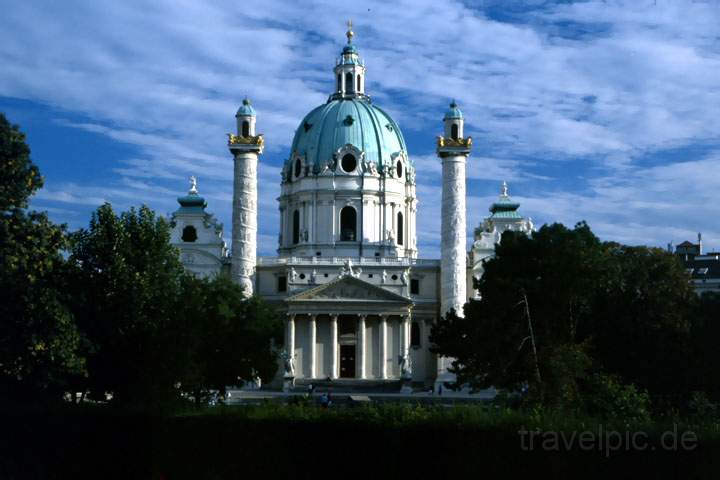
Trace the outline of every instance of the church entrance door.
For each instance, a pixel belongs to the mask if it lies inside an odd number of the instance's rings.
[[[340,345],[340,378],[355,378],[355,345]]]

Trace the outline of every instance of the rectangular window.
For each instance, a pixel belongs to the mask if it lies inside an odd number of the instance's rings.
[[[410,282],[410,293],[413,294],[419,294],[420,287],[419,280],[420,279],[411,279]]]
[[[287,290],[287,280],[286,276],[279,276],[277,279],[277,291],[280,292],[286,292]]]

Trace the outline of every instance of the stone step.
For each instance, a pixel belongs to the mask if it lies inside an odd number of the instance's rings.
[[[328,379],[296,379],[295,386],[292,390],[294,392],[307,392],[309,385],[313,385],[316,393],[327,391],[331,389],[333,393],[396,393],[400,391],[401,384],[400,380],[368,380],[346,379],[326,380]]]

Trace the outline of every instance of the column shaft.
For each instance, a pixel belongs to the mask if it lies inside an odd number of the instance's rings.
[[[366,315],[360,315],[358,320],[357,351],[356,353],[357,357],[357,377],[360,379],[364,379],[366,374],[365,373],[365,360],[366,340],[365,323]]]
[[[379,344],[380,376],[383,379],[387,379],[387,315],[380,315],[379,341],[380,345]]]
[[[309,328],[308,332],[309,334],[309,378],[315,378],[316,376],[316,320],[316,315],[310,315],[308,324]]]
[[[338,376],[338,327],[337,323],[338,315],[331,315],[330,322],[330,377],[335,380]]]
[[[286,347],[287,353],[293,356],[295,355],[295,314],[289,314],[287,321],[287,328]]]

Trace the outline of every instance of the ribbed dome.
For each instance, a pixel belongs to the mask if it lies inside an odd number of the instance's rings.
[[[365,161],[374,161],[380,168],[384,165],[394,165],[393,156],[402,151],[407,152],[401,131],[389,115],[365,98],[352,98],[348,99],[335,99],[312,110],[301,122],[295,134],[291,152],[306,156],[306,164],[312,164],[316,171],[332,159],[333,153],[349,143],[365,153]]]

